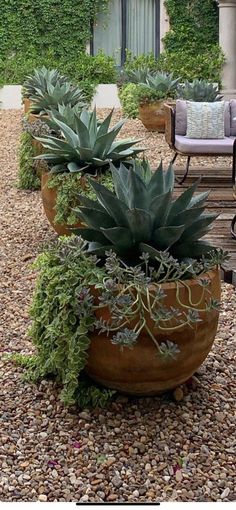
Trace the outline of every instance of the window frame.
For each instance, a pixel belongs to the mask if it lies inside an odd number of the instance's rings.
[[[121,0],[121,68],[125,64],[126,56],[127,29],[127,2],[130,0]],[[160,54],[160,0],[154,0],[155,14],[155,28],[154,26],[155,34],[155,47],[153,52],[156,59]],[[91,27],[90,50],[90,54],[94,57],[94,26],[91,22]]]

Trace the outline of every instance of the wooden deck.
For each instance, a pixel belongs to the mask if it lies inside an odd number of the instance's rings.
[[[176,185],[176,194],[178,195],[180,191],[191,184],[200,176],[202,177],[198,190],[199,192],[209,190],[211,190],[207,203],[207,210],[213,212],[217,212],[219,215],[215,222],[211,231],[206,237],[215,247],[220,247],[229,252],[230,259],[222,268],[222,278],[226,283],[231,283],[236,287],[236,241],[231,237],[230,228],[231,221],[236,212],[236,201],[234,200],[231,179],[231,168],[198,168],[190,167],[189,173],[188,177],[182,186]],[[176,165],[175,172],[177,177],[183,176],[184,170]]]

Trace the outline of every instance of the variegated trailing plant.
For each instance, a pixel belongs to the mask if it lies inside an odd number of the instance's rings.
[[[153,175],[147,162],[133,161],[133,167],[128,169],[123,165],[118,169],[111,167],[115,193],[111,192],[102,185],[91,179],[91,183],[98,200],[92,200],[83,196],[78,196],[79,206],[75,211],[79,218],[86,223],[87,228],[75,231],[81,236],[59,240],[57,245],[40,256],[37,264],[40,271],[31,311],[33,321],[31,334],[38,351],[33,372],[33,378],[53,374],[63,385],[62,399],[68,404],[76,402],[80,391],[85,395],[85,389],[81,390],[81,377],[87,361],[90,335],[95,329],[104,334],[110,334],[112,343],[119,345],[121,349],[134,347],[143,329],[154,343],[158,354],[165,362],[179,356],[178,345],[168,339],[159,342],[149,327],[149,318],[153,321],[156,327],[165,331],[182,328],[184,323],[192,327],[199,321],[199,305],[191,301],[191,290],[189,296],[189,306],[182,307],[179,289],[182,284],[188,288],[187,279],[196,278],[201,291],[201,302],[205,302],[204,311],[218,309],[219,303],[213,299],[209,287],[209,281],[205,273],[225,260],[226,255],[205,242],[200,240],[216,216],[204,213],[204,203],[207,197],[207,192],[194,196],[196,184],[185,190],[179,198],[173,199],[174,174],[171,166],[165,174],[161,165]],[[165,307],[165,294],[161,285],[166,282],[176,282],[176,307]],[[109,307],[110,319],[96,319],[96,311]],[[99,297],[94,294],[93,288],[97,289]]]

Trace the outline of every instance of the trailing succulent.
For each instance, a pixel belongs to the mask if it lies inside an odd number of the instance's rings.
[[[160,251],[167,251],[173,256],[179,259],[189,257],[196,258],[208,253],[213,248],[207,242],[200,239],[206,234],[217,215],[204,213],[205,203],[209,193],[205,192],[193,196],[198,184],[196,183],[182,193],[177,199],[173,199],[174,177],[174,172],[171,164],[165,173],[161,163],[155,173],[151,173],[149,164],[145,161],[141,163],[134,160],[133,165],[129,170],[123,163],[117,170],[111,163],[111,170],[114,184],[115,194],[111,192],[99,183],[91,179],[89,181],[97,196],[97,200],[93,201],[87,197],[79,195],[79,207],[75,211],[79,219],[86,224],[86,228],[77,230],[77,233],[89,242],[89,252],[101,256],[105,256],[106,251],[111,249],[124,260],[134,264],[142,253],[148,253],[153,261]]]
[[[112,116],[112,110],[102,123],[97,120],[96,110],[90,112],[84,109],[79,116],[75,115],[74,119],[75,123],[75,128],[73,129],[51,114],[51,120],[60,130],[60,137],[50,135],[46,137],[39,137],[35,138],[49,151],[41,155],[37,156],[37,159],[43,159],[50,167],[51,172],[55,173],[66,172],[84,172],[96,175],[98,171],[105,170],[109,167],[109,162],[117,163],[136,156],[143,148],[133,146],[140,140],[127,139],[116,141],[115,140],[125,121],[121,120],[116,125],[109,129]]]
[[[205,80],[197,80],[197,79],[191,82],[187,81],[182,84],[178,84],[177,89],[177,94],[176,92],[177,97],[185,100],[189,100],[199,102],[212,102],[219,101],[224,97],[219,94],[218,85],[213,83],[211,83]]]
[[[77,197],[78,193],[86,194],[89,198],[94,199],[96,198],[95,192],[87,180],[81,183],[81,174],[77,172],[75,173],[69,173],[50,174],[47,183],[48,189],[57,189],[55,207],[56,215],[54,219],[54,223],[72,225],[77,222],[77,217],[73,209],[77,204]],[[109,190],[113,190],[113,184],[112,177],[110,172],[106,172],[100,176],[99,182],[105,185]]]
[[[37,174],[36,163],[34,160],[35,154],[35,150],[32,144],[32,136],[28,131],[24,130],[21,134],[20,140],[19,155],[19,165],[18,180],[17,185],[20,189],[35,190],[40,189],[40,180]]]

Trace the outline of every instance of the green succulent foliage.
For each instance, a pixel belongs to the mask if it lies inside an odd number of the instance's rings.
[[[64,123],[57,119],[52,115],[51,117],[54,123],[60,128],[61,138],[50,136],[37,138],[48,151],[44,154],[37,156],[37,159],[43,159],[49,164],[53,173],[66,172],[84,172],[93,174],[97,173],[98,169],[107,168],[110,161],[116,163],[134,157],[144,149],[139,147],[134,148],[134,146],[139,140],[128,139],[116,141],[115,140],[123,125],[126,120],[121,120],[113,127],[109,129],[112,116],[112,110],[102,123],[97,120],[96,110],[90,112],[84,109],[76,120],[76,129],[74,130]]]
[[[98,407],[103,408],[108,404],[117,392],[113,390],[108,389],[97,386],[84,374],[80,374],[77,387],[72,398],[68,403],[76,403],[81,409],[91,407]],[[19,353],[6,353],[5,359],[11,361],[17,365],[26,369],[23,375],[22,380],[29,382],[33,381],[35,382],[43,377],[37,375],[39,370],[38,363],[38,359],[37,355],[27,355]],[[68,399],[67,391],[66,390],[63,398],[66,404]]]
[[[39,90],[43,93],[47,93],[48,89],[48,85],[54,86],[57,84],[61,85],[69,81],[65,76],[61,75],[57,69],[47,69],[44,65],[43,67],[34,69],[34,71],[31,75],[27,76],[23,84],[23,98],[29,98],[32,96],[37,95]]]
[[[146,79],[146,83],[138,85],[138,99],[140,103],[163,99],[171,98],[175,97],[176,93],[177,86],[181,78],[173,78],[173,73],[156,72],[158,73],[152,74],[148,73]]]
[[[58,109],[54,109],[46,111],[48,117],[45,117],[45,123],[49,126],[50,130],[56,133],[60,136],[61,130],[60,126],[54,121],[57,120],[69,126],[72,130],[76,131],[77,123],[77,119],[80,118],[81,112],[84,106],[79,103],[72,107],[71,105],[64,105],[58,104]]]
[[[87,255],[84,249],[85,244],[82,239],[74,239],[62,237],[45,252],[39,255],[34,267],[40,271],[31,306],[30,313],[33,322],[30,331],[33,343],[37,349],[37,356],[35,365],[30,375],[30,379],[37,380],[49,376],[55,377],[64,386],[60,397],[68,405],[75,403],[80,391],[80,376],[87,362],[90,340],[89,333],[94,329],[95,317],[92,311],[93,307],[92,297],[87,292],[89,285],[94,285],[102,282],[105,275],[104,269],[96,266],[95,258]]]
[[[58,105],[68,105],[73,106],[77,105],[81,109],[86,106],[85,97],[83,91],[78,87],[72,86],[71,82],[66,82],[61,84],[57,83],[54,85],[48,82],[46,91],[41,91],[40,89],[36,89],[36,92],[30,96],[32,104],[30,111],[36,114],[42,113],[46,113],[47,110],[58,109]]]
[[[123,82],[127,82],[136,84],[141,83],[147,83],[147,78],[155,74],[155,71],[151,71],[148,67],[139,67],[141,68],[134,69],[122,70],[120,76],[121,81]]]
[[[136,94],[138,106],[140,104],[151,103],[159,101],[163,101],[166,97],[165,93],[161,91],[149,87],[145,84],[139,84],[135,87],[137,87],[137,92]]]
[[[23,189],[35,191],[40,189],[40,180],[38,176],[36,171],[36,167],[34,159],[35,154],[34,149],[32,142],[32,135],[24,130],[21,135],[20,141],[19,154],[19,167],[17,187]]]
[[[186,81],[182,84],[178,84],[177,91],[177,97],[185,100],[189,100],[199,102],[212,102],[219,101],[224,97],[219,94],[218,85],[207,81],[208,80],[197,80],[197,79],[190,82]]]
[[[201,239],[208,231],[210,225],[217,215],[204,213],[204,203],[209,193],[206,192],[193,196],[197,186],[196,182],[176,199],[173,198],[174,172],[171,164],[165,173],[161,163],[156,171],[152,174],[148,163],[134,161],[133,166],[128,169],[121,163],[119,170],[111,165],[115,194],[111,192],[97,182],[89,180],[97,196],[97,201],[90,200],[86,197],[79,195],[79,206],[75,211],[79,219],[86,224],[85,228],[77,229],[76,233],[89,242],[89,252],[101,256],[105,256],[106,252],[111,249],[123,259],[132,263],[137,263],[137,258],[143,253],[148,253],[151,259],[155,260],[159,251],[166,251],[179,260],[189,257],[195,259],[199,258],[214,248]]]
[[[166,94],[166,97],[173,95],[176,91],[177,84],[179,83],[180,79],[181,78],[173,78],[173,73],[158,72],[153,75],[151,74],[147,74],[146,81],[148,86],[152,89],[158,90]]]

